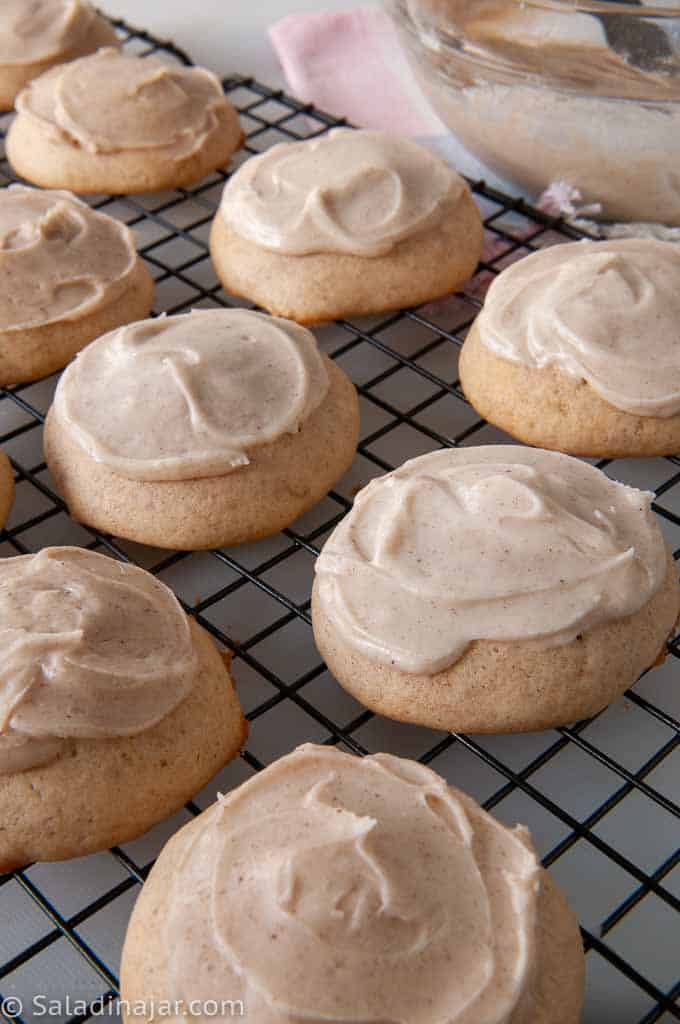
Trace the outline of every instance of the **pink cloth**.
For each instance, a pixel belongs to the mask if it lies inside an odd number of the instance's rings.
[[[360,127],[390,130],[411,136],[436,135],[446,132],[440,121],[430,109],[412,77],[400,48],[395,30],[389,17],[380,9],[360,7],[352,10],[289,15],[269,29],[270,38],[292,92],[300,99]]]

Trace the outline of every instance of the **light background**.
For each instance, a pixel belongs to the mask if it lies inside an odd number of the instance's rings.
[[[278,88],[284,85],[283,75],[267,38],[267,26],[290,13],[325,9],[334,10],[360,6],[351,0],[243,0],[101,0],[101,8],[112,16],[125,18],[132,24],[145,28],[160,38],[171,39],[190,54],[195,61],[222,75],[234,72],[255,76],[268,85]],[[364,0],[364,3],[377,3],[379,0]]]

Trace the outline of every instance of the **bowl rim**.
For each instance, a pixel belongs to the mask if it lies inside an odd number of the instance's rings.
[[[654,3],[638,0],[506,0],[516,7],[529,7],[566,13],[617,14],[634,19],[672,19],[680,17],[680,0],[674,4]],[[393,11],[404,8],[413,16],[413,7],[417,12],[419,5],[417,0],[383,0],[385,6]],[[421,16],[427,11],[420,11]]]
[[[662,4],[642,3],[638,0],[510,0],[517,6],[557,10],[563,13],[571,12],[576,13],[620,14],[624,16],[638,19],[659,18],[675,18],[680,17],[680,2],[670,5]]]

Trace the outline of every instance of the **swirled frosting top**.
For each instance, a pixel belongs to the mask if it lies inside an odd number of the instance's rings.
[[[600,470],[561,454],[512,445],[438,451],[412,460],[361,490],[351,511],[329,537],[316,564],[318,599],[348,644],[370,658],[403,671],[434,674],[455,663],[473,640],[534,640],[552,645],[567,642],[585,629],[635,613],[660,589],[667,571],[665,543],[649,506],[653,496],[608,479]]]
[[[217,76],[205,69],[166,64],[156,57],[129,57],[110,47],[101,49],[95,54],[51,69],[29,83],[16,99],[16,111],[37,119],[41,126],[62,142],[68,142],[95,154],[139,150],[164,150],[164,156],[175,160],[184,159],[199,149],[210,132],[218,126],[218,113],[229,108]]]
[[[154,726],[185,698],[193,685],[197,660],[187,618],[171,591],[147,571],[77,547],[44,548],[39,554],[0,559],[0,773],[22,771],[45,764],[58,755],[69,739],[97,739],[136,735]]]
[[[446,205],[455,204],[468,189],[462,178],[433,153],[410,140],[376,131],[335,129],[317,139],[278,144],[242,165],[226,184],[220,208],[222,217],[239,235],[263,247],[286,254],[339,253],[370,257],[387,254],[401,241],[437,225]]]
[[[168,890],[164,929],[168,960],[169,998],[185,1002],[240,997],[252,1019],[270,1024],[290,1024],[304,1020],[357,1024],[508,1024],[529,998],[535,955],[535,925],[540,869],[526,833],[499,825],[467,796],[447,786],[443,779],[421,764],[383,754],[360,759],[327,747],[304,745],[280,760],[220,801],[186,829],[181,861]]]
[[[137,261],[134,235],[124,224],[92,209],[69,192],[44,191],[19,185],[0,190],[0,273],[4,282],[0,293],[0,330],[19,330],[90,313],[100,306],[115,300],[126,288]]]
[[[607,403],[635,415],[665,417],[680,414],[680,249],[674,244],[651,240],[629,240],[567,243],[544,249],[509,266],[493,281],[477,323],[479,338],[487,348],[504,358],[536,368],[553,366],[577,379],[584,379]]]
[[[55,413],[89,455],[121,476],[141,480],[174,480],[222,475],[249,463],[252,451],[297,430],[325,398],[329,384],[325,365],[312,333],[295,323],[244,310],[214,310],[134,323],[103,336],[81,352],[62,375],[55,396]]]
[[[113,43],[117,40],[115,30],[99,15],[91,4],[82,0],[2,0],[0,7],[0,65],[25,65],[59,59],[66,52],[71,53],[86,52],[105,42]]]

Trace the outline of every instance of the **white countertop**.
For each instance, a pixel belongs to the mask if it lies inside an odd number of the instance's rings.
[[[129,23],[145,28],[161,38],[171,39],[190,54],[195,61],[222,75],[234,72],[256,76],[264,83],[278,89],[285,85],[282,73],[267,37],[267,27],[289,13],[327,9],[342,9],[359,5],[352,0],[283,0],[102,0],[100,7],[112,16],[125,18]]]

